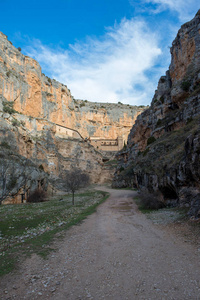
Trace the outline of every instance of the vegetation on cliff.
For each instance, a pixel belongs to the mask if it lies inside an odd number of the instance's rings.
[[[179,31],[172,45],[171,52],[172,57],[170,67],[165,76],[161,77],[150,107],[138,117],[129,135],[127,149],[118,153],[118,165],[113,183],[113,187],[135,186],[138,188],[145,189],[152,193],[157,192],[161,201],[167,205],[177,205],[190,207],[190,215],[196,218],[200,216],[200,188],[199,184],[200,174],[200,133],[200,66],[200,36],[199,31],[200,19],[200,15],[198,12],[193,20],[183,25]]]

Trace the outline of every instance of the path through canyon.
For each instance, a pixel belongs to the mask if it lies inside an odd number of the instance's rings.
[[[172,232],[152,223],[146,216],[139,212],[132,199],[136,192],[128,190],[114,190],[102,187],[103,190],[109,191],[111,195],[107,201],[98,207],[97,212],[87,218],[81,225],[73,227],[66,232],[64,239],[56,242],[57,251],[51,253],[48,259],[44,260],[35,255],[25,261],[18,272],[5,276],[1,282],[1,299],[53,299],[58,300],[111,299],[115,300],[154,299],[179,300],[190,299],[195,300],[200,299],[200,266],[199,253],[193,244],[185,243]]]

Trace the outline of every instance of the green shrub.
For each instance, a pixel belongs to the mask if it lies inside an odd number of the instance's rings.
[[[17,119],[13,119],[12,121],[12,125],[17,127],[21,125],[21,124]]]
[[[156,141],[155,137],[154,136],[150,136],[152,137],[149,137],[147,141],[147,145],[149,145]]]
[[[152,194],[147,191],[143,192],[141,192],[140,196],[139,194],[141,209],[157,210],[165,207],[165,204],[159,200],[159,195],[156,193],[152,193]]]
[[[124,167],[121,166],[119,170],[120,172],[124,171]]]
[[[24,128],[25,124],[25,121],[20,121],[21,124]]]
[[[160,81],[162,82],[160,83],[165,83],[166,79],[165,81],[165,78],[161,77]]]
[[[147,148],[143,153],[142,151],[143,157],[147,155],[149,151],[149,148]]]
[[[2,141],[0,145],[2,147],[9,149],[11,148],[9,144],[5,141]]]
[[[16,110],[13,109],[14,102],[13,101],[11,102],[7,101],[3,101],[3,112],[11,114],[16,113]]]
[[[188,80],[184,81],[182,81],[181,86],[182,90],[188,92],[191,85],[191,82]]]
[[[188,124],[192,122],[193,120],[193,118],[191,117],[189,117],[186,122],[186,124]]]
[[[27,202],[31,203],[44,202],[46,199],[46,193],[45,191],[41,189],[38,189],[36,190],[29,195],[27,199]]]
[[[41,171],[44,171],[44,168],[42,164],[39,166],[39,170]]]
[[[162,104],[163,102],[164,104],[164,96],[161,96],[160,100]]]
[[[10,70],[6,72],[7,77],[9,77],[11,75],[11,71]]]
[[[156,124],[156,127],[158,127],[162,124],[162,120],[160,119],[159,118]]]

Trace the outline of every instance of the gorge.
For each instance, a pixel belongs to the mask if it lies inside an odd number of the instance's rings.
[[[200,148],[199,122],[200,106],[200,10],[192,21],[183,24],[171,46],[171,63],[165,76],[161,76],[150,107],[138,107],[124,104],[98,103],[74,99],[68,87],[44,75],[38,62],[31,58],[22,54],[20,50],[15,48],[3,33],[0,33],[0,114],[1,130],[0,134],[1,152],[1,159],[11,160],[19,174],[24,162],[28,160],[29,176],[28,183],[29,189],[34,189],[39,184],[46,188],[48,185],[59,190],[62,186],[62,172],[77,167],[87,172],[90,176],[93,183],[102,183],[111,182],[115,170],[112,186],[120,188],[133,186],[151,193],[157,193],[157,197],[166,205],[176,206],[177,205],[190,207],[190,216],[199,217],[200,211],[200,189],[199,182],[200,166],[199,162]],[[11,198],[18,203],[22,187],[22,179],[19,175],[18,183],[11,192]],[[115,151],[119,163],[114,171],[116,162],[110,168],[104,161],[114,160]]]
[[[157,89],[151,103],[151,106],[138,117],[129,135],[127,149],[118,153],[118,165],[113,183],[113,187],[121,187],[134,186],[156,194],[158,198],[167,205],[177,206],[175,205],[190,207],[190,215],[196,218],[200,217],[200,187],[199,183],[200,175],[200,137],[199,132],[200,100],[200,9],[193,20],[182,25],[174,41],[170,50],[171,54],[171,63],[166,75],[160,78]]]

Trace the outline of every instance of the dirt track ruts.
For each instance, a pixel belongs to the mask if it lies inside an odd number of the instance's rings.
[[[125,190],[116,190],[106,189],[112,194],[106,202],[99,206],[96,213],[88,217],[81,225],[72,227],[66,234],[64,239],[56,242],[57,251],[50,254],[46,261],[35,255],[25,261],[21,267],[20,271],[5,276],[0,282],[1,292],[1,299],[54,299],[58,300],[109,299],[117,300],[152,299],[172,299],[179,300],[190,299],[195,300],[200,298],[200,264],[199,253],[193,245],[185,243],[174,234],[154,224],[138,211],[132,199],[136,192]]]

